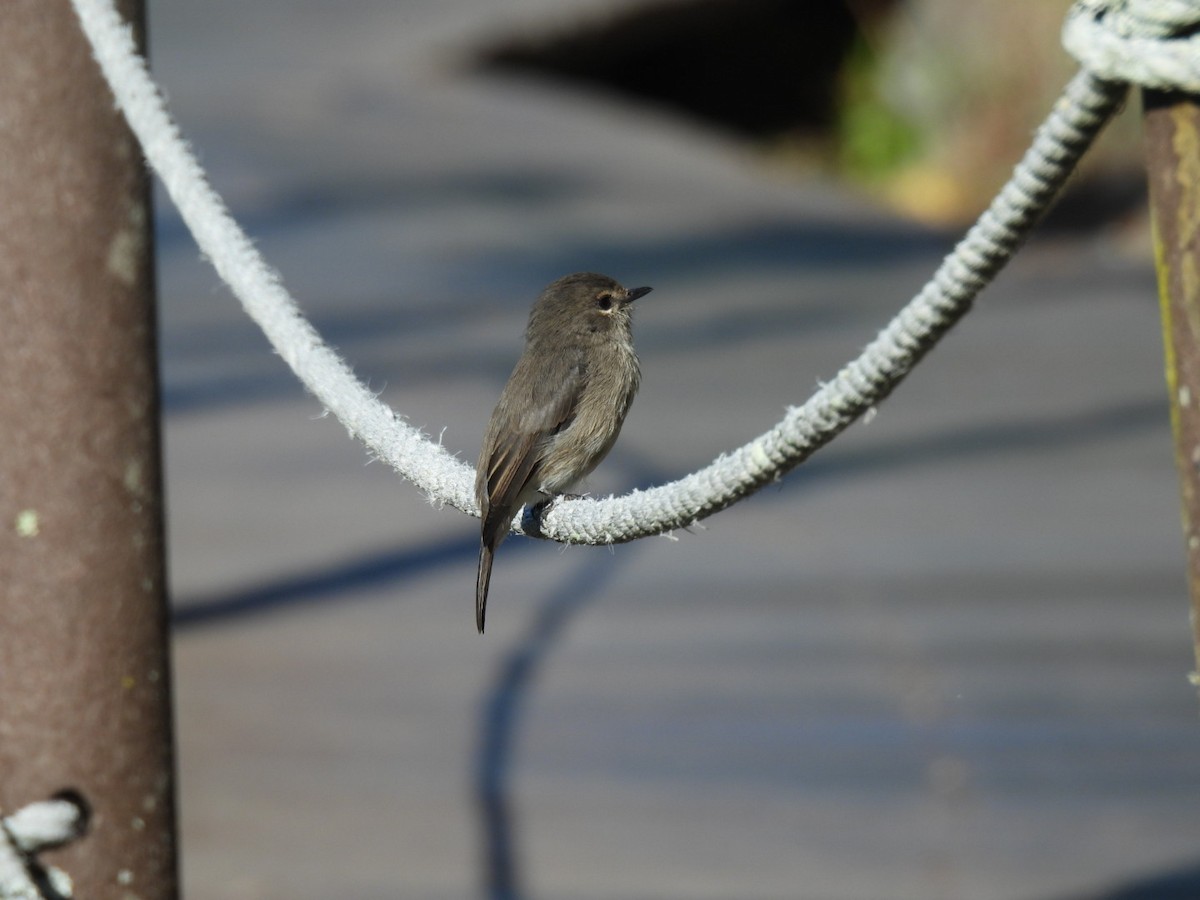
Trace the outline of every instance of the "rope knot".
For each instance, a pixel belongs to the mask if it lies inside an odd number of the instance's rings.
[[[1063,45],[1089,72],[1101,79],[1154,89],[1200,93],[1200,3],[1195,0],[1077,0],[1069,12],[1063,30]]]
[[[66,873],[54,867],[43,866],[36,857],[39,852],[56,848],[76,840],[86,832],[90,816],[90,808],[86,800],[75,791],[66,790],[47,800],[30,804],[0,819],[0,900],[66,900],[73,895],[73,883]]]

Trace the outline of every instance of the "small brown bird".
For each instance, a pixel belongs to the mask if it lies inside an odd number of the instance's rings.
[[[510,524],[519,509],[539,494],[550,500],[590,473],[613,447],[640,382],[640,368],[632,343],[630,304],[651,291],[650,287],[627,289],[605,275],[578,272],[555,281],[544,290],[533,305],[527,329],[525,349],[506,384],[486,430],[477,468],[476,497],[483,513],[476,596],[476,622],[479,633],[484,631],[486,605],[494,552],[510,531]]]

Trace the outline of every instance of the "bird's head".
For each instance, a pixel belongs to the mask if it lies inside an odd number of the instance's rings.
[[[572,274],[556,280],[544,289],[532,309],[527,335],[530,340],[567,339],[572,336],[604,335],[616,332],[628,334],[630,325],[630,307],[633,302],[651,291],[650,287],[625,288],[615,280],[605,275],[584,272]]]

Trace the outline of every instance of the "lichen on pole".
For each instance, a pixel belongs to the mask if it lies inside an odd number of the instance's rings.
[[[173,755],[165,577],[149,183],[140,151],[115,107],[68,0],[5,0],[0,8],[0,357],[0,809],[11,810],[69,788],[86,798],[94,813],[89,834],[54,854],[53,863],[72,876],[76,896],[169,900],[177,895]],[[142,0],[125,0],[121,11],[132,22],[143,23]]]

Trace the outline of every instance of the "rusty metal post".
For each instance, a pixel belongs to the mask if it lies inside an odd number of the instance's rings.
[[[149,192],[140,152],[117,112],[67,0],[4,0],[0,5],[0,807],[9,810],[74,787],[93,807],[91,832],[48,860],[74,878],[77,897],[164,900],[177,896],[172,723],[166,612]],[[127,19],[143,24],[142,0],[120,3]]]
[[[1182,519],[1187,551],[1191,615],[1198,670],[1191,675],[1193,685],[1200,689],[1200,580],[1200,98],[1174,93],[1143,91],[1144,127],[1154,250],[1163,326],[1167,381],[1181,490]]]

